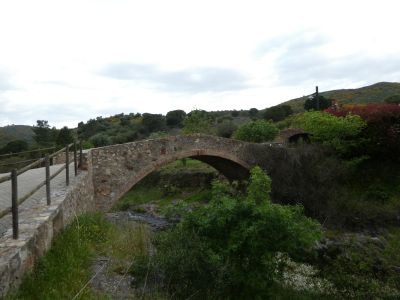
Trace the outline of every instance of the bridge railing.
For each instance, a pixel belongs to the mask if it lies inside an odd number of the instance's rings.
[[[43,158],[38,159],[32,163],[20,169],[14,169],[7,175],[0,178],[0,183],[2,183],[11,180],[11,206],[1,211],[0,212],[0,219],[11,212],[12,214],[12,218],[13,238],[18,239],[19,232],[18,223],[19,212],[18,207],[26,200],[44,186],[46,186],[46,201],[47,205],[51,204],[50,182],[65,169],[66,171],[66,186],[70,185],[69,184],[70,175],[69,171],[70,163],[74,162],[74,172],[76,177],[78,173],[78,162],[77,158],[78,154],[78,148],[77,150],[78,143],[74,142],[66,146],[58,151],[51,154],[48,154]],[[18,176],[33,168],[45,163],[45,179],[19,199],[18,195]],[[65,162],[54,174],[50,175],[50,159],[62,153],[65,152]],[[79,165],[81,168],[83,161],[82,142],[79,142]],[[73,151],[73,157],[71,161],[69,156],[71,147]]]
[[[14,168],[20,168],[43,157],[47,154],[51,154],[52,152],[56,151],[56,147],[48,147],[46,148],[42,148],[25,151],[8,153],[0,155],[0,173],[9,173]]]

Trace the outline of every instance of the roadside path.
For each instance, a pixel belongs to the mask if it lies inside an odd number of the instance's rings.
[[[32,169],[18,176],[18,197],[20,198],[28,193],[45,179],[45,168],[35,168],[37,169]],[[19,211],[27,208],[31,208],[40,203],[46,203],[46,187],[44,186],[19,206]],[[11,206],[11,180],[1,183],[0,184],[0,212]],[[50,184],[51,188],[51,197],[55,196],[65,192],[66,188],[65,184],[66,180],[66,174],[64,170],[52,180]],[[0,238],[6,230],[12,227],[11,214],[9,214],[0,219]],[[74,165],[72,162],[69,169],[70,184],[72,184],[74,179]],[[55,173],[64,165],[62,164],[50,166],[50,175]],[[0,174],[0,178],[9,174]]]

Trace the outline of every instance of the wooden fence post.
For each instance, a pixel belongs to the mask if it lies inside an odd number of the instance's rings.
[[[79,166],[82,171],[83,160],[83,156],[82,143],[82,139],[79,144]]]
[[[47,205],[50,205],[51,203],[50,186],[50,161],[48,153],[45,158],[45,165],[46,183],[46,195]]]
[[[67,144],[65,148],[66,162],[66,185],[69,186],[69,147]]]
[[[75,176],[77,176],[78,172],[77,156],[77,145],[75,141],[74,142],[74,146],[73,144],[74,150],[74,168]]]
[[[19,234],[18,223],[18,196],[17,169],[13,169],[11,173],[12,196],[12,217],[13,235],[13,239],[18,239]]]

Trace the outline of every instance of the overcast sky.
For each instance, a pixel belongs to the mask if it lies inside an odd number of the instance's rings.
[[[303,1],[280,1],[164,0],[157,1],[147,0],[80,0],[50,1],[34,0],[0,0],[0,126],[11,124],[35,125],[37,119],[49,120],[50,125],[76,127],[78,122],[101,116],[108,116],[119,113],[141,112],[162,113],[177,109],[188,111],[197,108],[211,110],[265,108],[293,98],[312,93],[318,84],[321,91],[339,88],[355,88],[381,81],[400,82],[400,25],[399,21],[400,1]]]

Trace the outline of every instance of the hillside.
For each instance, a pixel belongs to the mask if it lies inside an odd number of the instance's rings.
[[[33,141],[33,134],[32,128],[31,126],[23,125],[9,125],[4,127],[0,127],[0,148],[4,146],[9,142],[13,140],[23,140],[29,143]]]
[[[341,104],[350,104],[348,103],[356,104],[381,103],[390,96],[395,95],[400,95],[400,83],[392,82],[381,82],[369,86],[363,87],[356,89],[347,89],[333,90],[319,93],[324,96],[324,97],[337,100]],[[287,101],[281,104],[290,105],[295,112],[299,112],[304,110],[303,105],[308,96],[305,96],[298,98]]]

